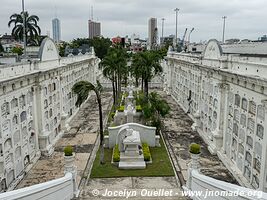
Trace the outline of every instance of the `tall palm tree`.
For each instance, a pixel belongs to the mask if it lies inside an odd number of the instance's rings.
[[[117,100],[121,93],[121,83],[123,78],[128,75],[127,64],[127,55],[125,51],[125,50],[120,47],[114,47],[109,49],[107,54],[103,59],[101,62],[100,67],[103,71],[104,76],[112,81],[114,105],[117,103]]]
[[[113,104],[116,105],[116,98],[117,94],[115,80],[116,82],[116,54],[112,52],[114,51],[113,48],[110,48],[107,54],[103,59],[100,64],[100,67],[103,71],[104,78],[105,77],[112,81],[113,97]]]
[[[41,30],[39,26],[38,27],[39,17],[35,15],[33,15],[29,16],[29,13],[24,11],[26,30],[26,40],[28,44],[37,45],[38,43],[38,41],[37,40],[41,33]],[[8,27],[12,26],[10,25],[13,24],[14,24],[14,26],[11,33],[16,39],[23,40],[23,12],[20,14],[14,14],[10,16],[10,20],[8,23]]]
[[[80,81],[74,84],[73,88],[72,86],[72,90],[76,95],[77,93],[77,100],[75,104],[75,105],[79,107],[88,97],[90,91],[94,91],[96,95],[99,109],[99,114],[100,132],[99,130],[100,136],[100,163],[103,164],[104,164],[104,148],[103,141],[104,137],[103,130],[103,118],[102,111],[101,96],[102,86],[98,80],[97,79],[97,84],[95,85],[87,81]]]
[[[134,68],[137,68],[137,74],[142,77],[142,83],[144,83],[144,92],[147,98],[148,96],[148,84],[151,79],[163,71],[162,67],[159,62],[161,58],[157,52],[153,51],[144,51],[146,52],[142,52],[138,53],[134,59],[132,64]]]
[[[142,65],[139,63],[141,62],[140,59],[140,54],[134,54],[132,58],[131,67],[130,65],[130,70],[131,76],[135,78],[135,84],[137,88],[139,85],[139,79],[142,78]],[[142,92],[143,90],[143,78],[142,80]]]

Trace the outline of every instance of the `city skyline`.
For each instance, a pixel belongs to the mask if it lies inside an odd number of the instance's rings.
[[[83,0],[78,0],[74,2],[66,2],[62,3],[58,0],[56,4],[52,0],[44,1],[25,0],[25,9],[31,14],[37,14],[40,19],[40,25],[43,34],[51,31],[51,20],[54,15],[54,7],[56,6],[58,15],[61,20],[62,28],[62,39],[67,41],[78,37],[88,37],[88,27],[87,23],[90,18],[90,7],[94,5],[94,18],[101,22],[102,26],[101,32],[104,37],[109,37],[130,35],[134,33],[138,34],[142,38],[147,38],[148,33],[147,26],[147,20],[151,17],[162,18],[166,19],[164,26],[164,36],[175,34],[175,12],[172,10],[177,6],[180,10],[178,16],[178,37],[181,37],[185,29],[194,27],[195,31],[191,36],[191,41],[208,40],[212,38],[221,40],[222,36],[222,24],[223,26],[222,16],[227,16],[226,23],[225,39],[234,38],[247,39],[256,39],[262,35],[267,34],[261,20],[267,16],[265,12],[267,7],[267,3],[262,0],[257,0],[252,2],[247,0],[243,1],[239,0],[232,2],[226,2],[221,0],[209,1],[200,1],[192,0],[188,1],[182,0],[178,1],[170,0],[162,2],[161,0],[143,2],[139,0],[132,2],[126,2],[119,0],[111,3],[105,0],[98,2],[94,0],[89,1]],[[11,33],[11,29],[7,25],[10,16],[14,13],[19,13],[21,10],[21,0],[13,1],[2,0],[2,4],[0,10],[0,34]],[[118,13],[117,11],[123,4],[123,8]],[[161,28],[160,24],[157,28]]]

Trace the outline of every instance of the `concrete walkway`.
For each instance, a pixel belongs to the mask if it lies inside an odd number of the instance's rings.
[[[113,199],[111,200],[120,199],[127,199],[125,198],[134,199],[144,199],[148,200],[151,199],[156,200],[156,199],[160,200],[161,199],[172,200],[187,199],[181,196],[181,190],[176,181],[175,177],[127,177],[125,178],[110,178],[94,179],[90,179],[83,191],[81,193],[79,199],[83,200],[90,199]]]
[[[77,114],[72,120],[70,124],[71,129],[64,134],[64,135],[56,144],[54,153],[49,157],[41,157],[33,167],[27,174],[17,187],[17,189],[48,181],[65,176],[64,175],[64,163],[63,150],[66,145],[70,145],[73,146],[75,154],[75,165],[77,166],[78,172],[77,180],[79,184],[81,179],[86,178],[84,174],[85,168],[86,170],[88,160],[95,144],[97,137],[97,132],[99,125],[99,117],[98,108],[95,95],[92,95],[84,105],[80,109]],[[104,118],[108,114],[112,96],[111,92],[106,92],[101,95],[103,96],[102,101],[103,114]]]

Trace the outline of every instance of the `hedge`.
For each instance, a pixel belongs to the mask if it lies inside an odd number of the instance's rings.
[[[144,161],[150,161],[151,157],[151,155],[148,144],[147,143],[143,143],[142,146],[144,158]]]
[[[119,162],[120,160],[120,153],[118,145],[119,144],[115,145],[113,153],[113,162]]]
[[[138,112],[142,112],[142,108],[141,105],[137,105],[136,108],[137,113]]]
[[[118,108],[118,112],[124,112],[124,106],[119,106]]]

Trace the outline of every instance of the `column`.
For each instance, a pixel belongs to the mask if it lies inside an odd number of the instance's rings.
[[[42,131],[42,126],[41,113],[42,115],[41,108],[41,96],[42,88],[38,83],[38,85],[33,87],[33,123],[34,121],[33,125],[35,132],[35,144],[36,150],[39,151],[39,136]]]
[[[229,88],[229,84],[223,83],[218,83],[217,85],[219,89],[218,102],[219,109],[218,110],[217,117],[218,117],[217,121],[217,125],[216,130],[215,130],[212,132],[213,136],[213,141],[214,149],[215,153],[222,148],[224,149],[224,141],[227,128],[225,127],[227,119],[228,93],[230,86]]]

